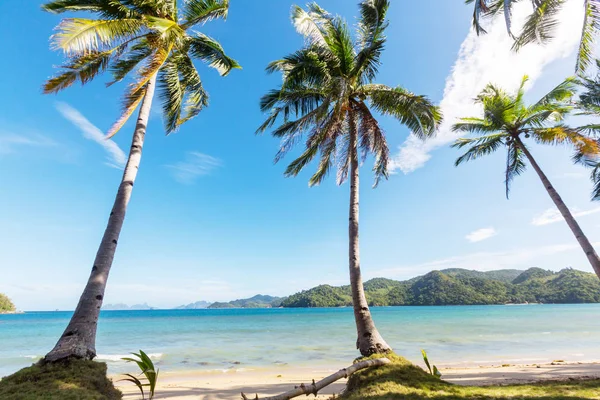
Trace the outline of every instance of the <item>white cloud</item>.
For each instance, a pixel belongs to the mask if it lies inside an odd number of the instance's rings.
[[[165,166],[171,170],[174,178],[179,182],[185,184],[193,184],[197,178],[201,176],[207,175],[223,165],[221,160],[217,158],[198,152],[188,152],[184,161],[171,165]]]
[[[12,133],[0,133],[0,155],[4,155],[11,154],[17,151],[18,148],[23,147],[42,147],[55,146],[56,144],[54,141],[42,135],[19,135]]]
[[[124,168],[126,161],[126,155],[113,140],[106,139],[104,133],[87,119],[77,110],[65,103],[59,102],[56,106],[57,110],[67,119],[82,131],[84,137],[95,142],[104,148],[107,153],[108,160],[107,165],[120,169]]]
[[[490,228],[483,228],[472,232],[465,237],[467,240],[473,243],[482,241],[490,238],[496,235],[497,234],[496,230],[492,227],[488,227]]]
[[[512,41],[507,34],[503,17],[496,18],[490,23],[488,34],[478,37],[472,30],[463,42],[451,73],[447,79],[443,98],[440,105],[444,114],[444,120],[436,137],[424,143],[412,135],[400,146],[399,153],[393,158],[389,169],[394,172],[400,170],[404,173],[409,173],[424,166],[429,159],[433,150],[454,141],[458,136],[450,130],[458,118],[480,115],[481,111],[478,105],[473,104],[473,99],[487,83],[492,82],[509,90],[515,90],[520,83],[522,77],[526,74],[530,76],[529,87],[539,78],[545,66],[557,59],[567,57],[575,48],[579,39],[581,22],[583,18],[582,0],[566,2],[559,16],[561,23],[557,28],[555,38],[547,47],[536,44],[529,45],[517,53],[511,51]],[[531,10],[531,2],[519,2],[514,7],[514,31],[518,32],[523,23],[525,17]]]
[[[538,215],[532,219],[531,224],[535,226],[542,226],[562,221],[564,220],[560,212],[555,208],[549,208],[542,213]],[[600,207],[598,207],[593,209],[580,211],[575,210],[571,211],[574,217],[581,217],[593,214],[600,212]]]

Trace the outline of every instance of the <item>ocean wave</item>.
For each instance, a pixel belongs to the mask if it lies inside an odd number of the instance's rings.
[[[100,354],[98,355],[97,355],[96,359],[101,361],[116,362],[123,362],[122,358],[129,358],[133,356],[130,354],[124,354],[106,355]],[[150,354],[146,354],[152,359],[155,360],[159,360],[163,357],[163,353],[148,353]]]

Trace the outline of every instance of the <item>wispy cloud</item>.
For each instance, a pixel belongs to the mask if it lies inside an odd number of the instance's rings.
[[[439,259],[418,264],[389,268],[371,272],[368,276],[384,276],[392,278],[409,277],[422,273],[426,273],[432,270],[438,270],[450,268],[460,268],[484,271],[509,268],[513,269],[526,268],[531,267],[533,263],[537,263],[541,258],[548,257],[580,249],[579,245],[576,243],[550,245],[538,247],[517,249],[510,251],[486,252],[479,252]],[[594,247],[600,245],[600,243],[593,243]]]
[[[562,221],[564,220],[562,216],[559,211],[555,208],[549,208],[542,213],[536,216],[532,219],[531,224],[535,226],[542,226]],[[581,217],[593,214],[600,212],[600,207],[599,207],[588,210],[579,211],[577,210],[573,210],[572,213],[574,217]]]
[[[223,165],[222,161],[220,159],[198,152],[188,152],[184,161],[179,162],[175,164],[165,166],[171,171],[174,178],[179,182],[185,184],[193,184],[198,177],[211,174],[215,170]]]
[[[466,236],[465,238],[472,243],[479,242],[490,238],[496,235],[497,234],[496,230],[492,227],[488,227],[490,228],[484,228],[474,231],[467,235]]]
[[[58,145],[51,139],[42,135],[19,135],[12,133],[0,133],[0,156],[15,153],[21,148],[26,147],[49,147]]]
[[[107,153],[108,160],[106,164],[109,166],[120,169],[124,168],[126,161],[126,155],[113,140],[106,139],[104,133],[87,119],[77,110],[65,103],[59,102],[56,106],[57,110],[68,120],[82,131],[84,137],[95,142],[104,148]]]
[[[488,28],[488,34],[478,37],[472,30],[462,44],[458,56],[451,73],[447,79],[443,98],[440,105],[444,114],[444,120],[436,137],[424,143],[412,135],[403,143],[390,165],[390,171],[409,173],[424,166],[431,157],[431,152],[435,149],[446,145],[456,139],[457,135],[450,130],[458,118],[478,115],[481,111],[478,105],[473,105],[473,99],[487,83],[492,82],[509,90],[515,90],[526,73],[530,78],[529,87],[539,78],[545,66],[557,59],[567,57],[575,48],[580,36],[580,30],[573,28],[580,26],[583,16],[582,0],[566,2],[559,18],[562,22],[557,28],[555,38],[549,46],[533,44],[516,53],[511,50],[512,41],[507,35],[503,18],[495,18]],[[523,23],[525,17],[531,10],[531,2],[519,2],[514,6],[514,31],[518,32]]]

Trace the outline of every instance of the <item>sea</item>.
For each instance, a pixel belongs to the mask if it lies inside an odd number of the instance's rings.
[[[150,355],[161,371],[199,370],[216,373],[224,373],[274,368],[281,370],[297,367],[331,370],[346,366],[359,355],[355,347],[356,335],[352,308],[317,308],[313,309],[232,309],[103,311],[100,318],[96,345],[98,354],[97,360],[107,362],[110,373],[115,374],[131,371],[133,367],[120,359],[141,349]],[[564,305],[530,305],[397,307],[373,307],[372,315],[381,334],[397,353],[415,362],[422,362],[421,349],[426,350],[430,360],[439,367],[542,363],[563,360],[569,362],[600,361],[600,304]],[[27,312],[22,314],[0,315],[0,377],[10,374],[33,363],[51,349],[68,323],[71,312]]]

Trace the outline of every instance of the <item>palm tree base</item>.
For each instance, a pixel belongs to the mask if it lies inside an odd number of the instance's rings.
[[[91,360],[96,357],[96,353],[95,348],[82,343],[82,338],[75,334],[70,336],[63,336],[56,345],[53,350],[48,353],[44,358],[45,362],[53,363],[69,359],[76,359]]]
[[[362,356],[368,357],[374,354],[386,354],[392,352],[392,348],[388,345],[376,329],[375,332],[367,333],[363,335],[358,337],[357,342],[357,348],[360,352]]]

